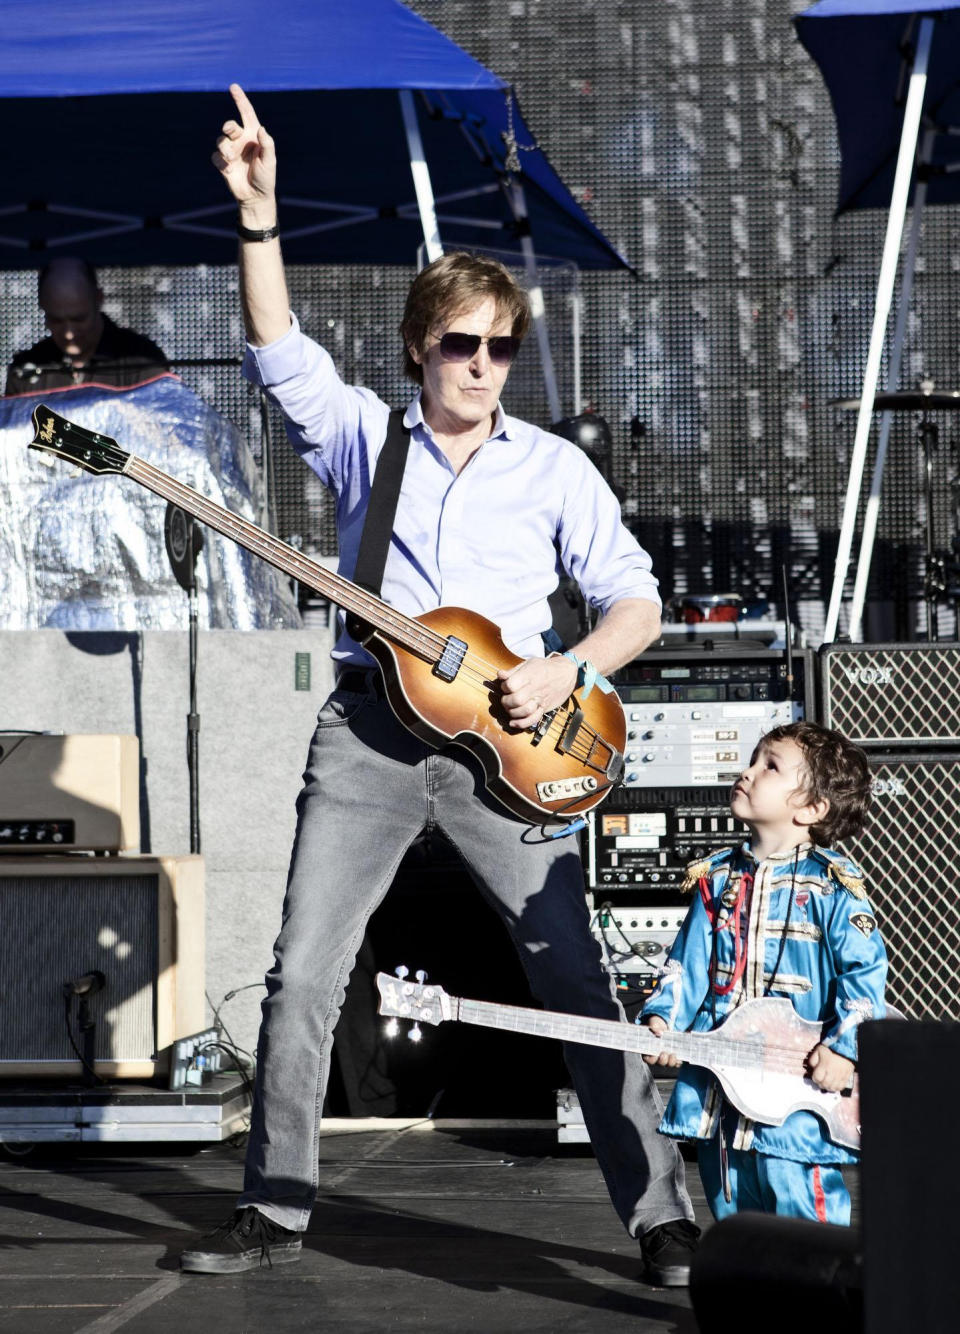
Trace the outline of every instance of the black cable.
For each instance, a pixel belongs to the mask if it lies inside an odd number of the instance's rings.
[[[93,1079],[97,1084],[104,1084],[108,1083],[88,1063],[78,1047],[74,1037],[71,1019],[71,996],[64,996],[64,1014],[68,1038],[73,1050],[80,1062],[82,1067]]]
[[[616,953],[618,958],[627,957],[636,957],[636,952],[632,944],[613,915],[613,906],[608,902],[603,902],[593,917],[596,923],[611,956]],[[600,918],[603,913],[609,915],[617,932],[627,947],[625,951],[616,951],[607,934],[607,930]]]

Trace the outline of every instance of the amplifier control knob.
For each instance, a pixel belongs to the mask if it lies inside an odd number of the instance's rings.
[[[626,874],[621,872],[617,876],[617,881],[622,883],[627,881],[628,878]]]
[[[651,729],[643,732],[643,739],[650,740],[655,739],[655,732]]]
[[[652,872],[649,878],[652,883],[658,883],[661,878],[659,872]]]
[[[643,756],[643,761],[646,763],[653,762],[656,758],[656,752],[646,752]]]
[[[654,714],[654,721],[663,721],[666,715],[662,711]]]
[[[637,772],[628,772],[626,776],[626,782],[628,783],[637,781],[639,776]]]

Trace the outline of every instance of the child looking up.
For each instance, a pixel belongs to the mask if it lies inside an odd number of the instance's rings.
[[[744,1001],[762,996],[788,997],[799,1015],[822,1025],[822,1037],[806,1058],[809,1077],[824,1090],[841,1091],[850,1081],[857,1057],[857,1027],[863,1020],[885,1016],[886,954],[858,867],[830,845],[862,830],[869,802],[870,776],[864,751],[836,732],[806,721],[775,728],[763,738],[731,793],[730,810],[752,831],[750,840],[737,849],[726,849],[688,868],[687,886],[698,891],[640,1020],[665,1038],[663,1053],[646,1058],[650,1064],[681,1065],[669,1049],[668,1031],[710,1031]],[[828,1139],[823,1122],[812,1112],[796,1111],[777,1127],[749,1120],[726,1100],[716,1080],[703,1068],[687,1066],[680,1075],[660,1127],[662,1133],[698,1142],[698,1165],[708,1201],[716,1218],[749,1209],[848,1225],[851,1202],[839,1167],[858,1155]]]

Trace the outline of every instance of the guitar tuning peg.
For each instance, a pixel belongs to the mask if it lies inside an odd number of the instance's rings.
[[[36,460],[49,468],[53,468],[56,461],[54,457],[45,452],[39,452],[36,456]]]
[[[427,979],[427,975],[425,970],[419,969],[415,974],[416,979],[419,984],[423,985]]]
[[[399,1031],[399,1025],[396,1018],[390,1018],[384,1027],[385,1036],[389,1039],[396,1037]]]
[[[411,1042],[418,1043],[422,1040],[422,1031],[420,1028],[419,1024],[415,1023],[408,1032],[408,1037]]]
[[[408,976],[409,970],[405,965],[401,964],[395,968],[395,975],[402,980]]]

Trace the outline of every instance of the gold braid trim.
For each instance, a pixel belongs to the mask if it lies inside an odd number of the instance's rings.
[[[833,879],[857,899],[867,899],[863,875],[853,875],[840,868],[835,863],[830,863],[828,870],[828,876]]]
[[[712,860],[703,860],[688,864],[681,888],[681,893],[692,893],[697,887],[701,879],[707,876],[712,869]]]

